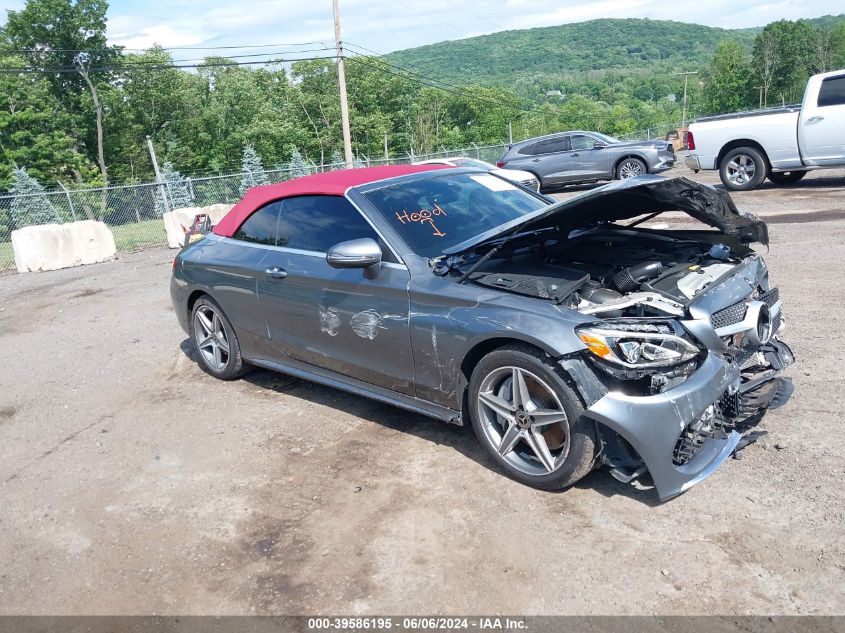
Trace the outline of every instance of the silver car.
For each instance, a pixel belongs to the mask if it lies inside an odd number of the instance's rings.
[[[487,171],[521,185],[535,191],[539,191],[540,187],[539,181],[533,173],[515,169],[504,170],[482,160],[465,157],[446,158],[438,158],[421,161],[414,163],[419,165],[432,164],[439,164],[457,167],[475,168]]]
[[[612,183],[553,205],[540,195],[494,175],[467,168],[397,165],[328,172],[252,189],[209,234],[182,249],[174,263],[171,290],[176,318],[195,344],[198,361],[208,374],[227,381],[241,376],[253,365],[294,375],[457,424],[470,424],[491,461],[516,480],[543,489],[566,488],[600,465],[625,482],[649,473],[661,499],[673,498],[708,476],[736,450],[741,437],[768,409],[784,405],[793,391],[791,382],[779,374],[794,358],[782,339],[782,302],[762,259],[748,243],[768,243],[767,227],[761,220],[738,211],[726,192],[686,180],[649,176]],[[665,211],[682,211],[714,230],[658,231],[624,221]]]
[[[528,171],[536,176],[543,190],[564,185],[634,177],[644,174],[656,174],[672,168],[676,159],[672,143],[663,140],[625,142],[597,132],[571,131],[526,140],[512,145],[496,165],[501,168]]]

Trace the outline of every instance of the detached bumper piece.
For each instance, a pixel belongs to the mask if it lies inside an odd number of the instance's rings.
[[[742,437],[743,423],[761,411],[781,406],[787,402],[793,391],[791,380],[776,375],[793,360],[792,351],[783,343],[774,340],[760,348],[768,367],[754,371],[753,377],[739,366],[711,353],[697,371],[681,385],[660,394],[640,397],[610,392],[588,408],[586,414],[623,438],[636,452],[651,476],[661,500],[667,500],[682,493],[711,474],[735,451]]]

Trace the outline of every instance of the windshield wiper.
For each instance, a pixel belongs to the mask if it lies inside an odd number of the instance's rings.
[[[528,222],[517,226],[514,231],[507,235],[497,244],[483,255],[474,263],[458,278],[457,283],[460,284],[464,283],[468,278],[497,253],[513,238],[519,234],[526,232],[527,227],[531,225],[533,221]]]

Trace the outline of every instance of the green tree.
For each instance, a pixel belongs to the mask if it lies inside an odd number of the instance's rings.
[[[257,186],[269,184],[269,180],[263,166],[261,159],[252,146],[248,145],[244,147],[241,170],[243,174],[239,188],[239,192],[242,197],[248,189]]]
[[[49,82],[41,74],[23,73],[18,75],[10,74],[0,74],[0,189],[11,186],[14,167],[18,165],[26,165],[30,175],[43,182],[49,182],[73,180],[78,174],[82,179],[92,176],[92,163],[79,153],[76,141],[67,131],[70,126],[67,114],[58,107],[51,93]],[[20,67],[25,64],[21,58],[0,56],[0,67]]]
[[[8,11],[5,29],[8,40],[13,46],[26,52],[22,53],[28,63],[37,67],[60,67],[74,72],[49,73],[45,75],[51,83],[53,95],[71,116],[74,124],[73,136],[81,136],[87,148],[89,143],[96,148],[96,158],[103,182],[108,182],[108,172],[105,160],[103,116],[104,112],[100,94],[101,89],[108,86],[109,75],[100,72],[92,73],[91,68],[107,67],[119,57],[119,51],[106,45],[106,14],[109,4],[104,0],[28,0],[21,11]],[[90,96],[90,101],[81,95]]]
[[[791,21],[781,20],[768,24],[755,38],[753,50],[753,62],[760,84],[764,105],[767,105],[772,98],[782,103],[799,98],[809,75],[818,71],[820,66],[818,41],[820,32],[806,20]]]
[[[12,201],[9,214],[13,228],[21,228],[27,226],[45,224],[59,221],[58,214],[46,195],[43,186],[34,178],[28,174],[25,168],[20,167],[14,170],[14,182],[11,192],[16,196]]]
[[[164,185],[163,189],[167,196],[172,209],[188,208],[193,206],[193,200],[185,178],[182,175],[173,165],[170,161],[165,161],[162,165],[161,172],[162,180]],[[155,213],[159,216],[163,214],[167,206],[162,198],[162,187],[158,187],[155,196]]]
[[[751,73],[750,60],[747,50],[734,40],[725,40],[718,45],[712,59],[704,73],[704,108],[706,113],[719,113],[736,111],[746,108],[752,104],[750,80]]]
[[[290,178],[296,178],[311,174],[311,170],[298,149],[295,146],[291,153],[291,159],[288,165],[289,174]]]

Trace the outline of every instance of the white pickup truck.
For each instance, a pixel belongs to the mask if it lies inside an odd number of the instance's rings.
[[[809,171],[826,168],[845,167],[845,69],[813,76],[809,79],[801,105],[701,118],[690,125],[687,140],[689,151],[685,164],[692,170],[719,170],[722,183],[729,189],[741,191],[755,189],[768,177],[774,184],[785,185],[797,182]]]

